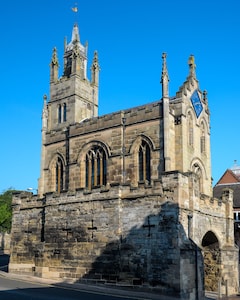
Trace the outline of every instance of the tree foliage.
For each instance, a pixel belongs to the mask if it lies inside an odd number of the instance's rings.
[[[12,201],[12,194],[14,191],[13,189],[9,189],[5,191],[0,195],[0,232],[10,232],[11,228],[12,214],[12,207],[11,209]]]

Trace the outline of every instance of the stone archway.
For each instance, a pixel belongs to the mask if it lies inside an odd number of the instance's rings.
[[[221,275],[221,253],[218,240],[216,236],[212,231],[208,231],[204,236],[202,242],[203,251],[204,263],[205,286],[205,290],[209,291],[213,291],[217,292],[219,279]]]

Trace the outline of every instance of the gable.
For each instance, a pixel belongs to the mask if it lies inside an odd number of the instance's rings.
[[[228,170],[230,169],[226,170],[222,177],[220,179],[217,183],[216,185],[223,184],[237,183],[240,182],[239,178],[230,170]]]

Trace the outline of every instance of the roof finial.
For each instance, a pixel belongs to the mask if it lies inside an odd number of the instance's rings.
[[[195,79],[196,75],[196,71],[195,73],[196,68],[194,56],[192,55],[190,55],[188,62],[190,70],[190,76],[194,77]]]

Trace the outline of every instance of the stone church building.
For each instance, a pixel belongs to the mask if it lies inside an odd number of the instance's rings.
[[[193,55],[188,59],[189,73],[174,97],[169,97],[169,79],[165,52],[162,56],[161,98],[154,102],[101,116],[98,115],[99,62],[97,52],[94,53],[91,69],[91,80],[87,75],[87,54],[88,46],[81,43],[78,26],[74,25],[70,43],[65,40],[64,53],[64,70],[62,76],[58,75],[59,63],[56,49],[53,50],[50,66],[50,93],[49,100],[45,95],[42,117],[42,136],[41,171],[37,195],[27,192],[17,192],[13,198],[13,215],[10,272],[64,280],[69,279],[81,282],[108,283],[119,285],[140,285],[153,288],[161,293],[175,294],[182,299],[204,299],[204,289],[216,291],[220,285],[222,293],[235,294],[238,290],[238,250],[234,244],[233,225],[232,192],[228,189],[223,190],[220,199],[213,198],[212,189],[210,149],[210,118],[207,93],[200,90]]]

